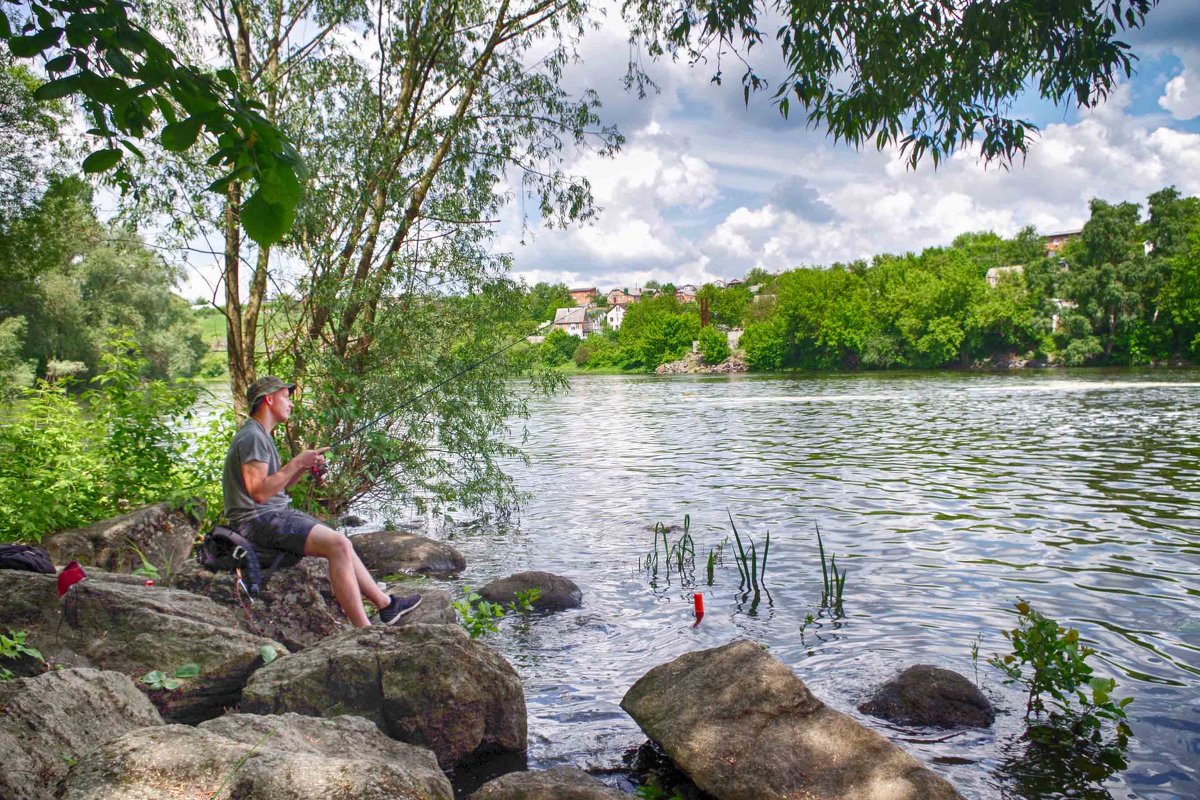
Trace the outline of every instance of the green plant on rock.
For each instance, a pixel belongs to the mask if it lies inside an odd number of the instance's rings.
[[[9,660],[14,660],[24,657],[29,657],[45,664],[45,660],[40,651],[26,644],[27,631],[9,631],[4,634],[0,634],[0,659]],[[13,672],[4,666],[0,666],[0,681],[12,680],[15,676]]]
[[[516,591],[514,602],[509,605],[508,609],[510,612],[523,613],[528,613],[534,611],[534,604],[540,599],[542,592],[540,588],[534,587],[524,590]]]
[[[1123,747],[1131,734],[1125,710],[1133,698],[1116,699],[1112,694],[1116,686],[1116,680],[1096,676],[1086,660],[1097,652],[1082,643],[1077,630],[1061,626],[1054,620],[1035,610],[1022,599],[1015,604],[1019,622],[1017,627],[1003,633],[1013,646],[1012,654],[995,654],[987,662],[1005,674],[1005,683],[1021,684],[1026,690],[1026,719],[1047,713],[1051,724],[1097,743],[1103,737],[1103,721],[1115,723],[1117,745]]]
[[[473,639],[478,638],[486,634],[498,631],[498,621],[505,616],[505,610],[501,604],[488,601],[468,587],[464,587],[462,598],[452,601],[452,605],[460,615],[461,623]]]
[[[153,690],[164,690],[169,691],[179,688],[184,680],[198,676],[201,671],[200,666],[194,662],[188,662],[181,665],[170,675],[160,670],[149,671],[138,680]]]

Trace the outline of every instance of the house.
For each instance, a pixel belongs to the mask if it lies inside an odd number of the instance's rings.
[[[619,330],[626,312],[625,305],[613,304],[607,313],[606,320],[609,328],[615,330]]]
[[[742,285],[744,282],[743,280],[735,278],[728,281],[727,287],[731,288],[733,287]]]
[[[676,297],[680,302],[687,303],[692,303],[696,301],[696,295],[697,291],[695,285],[687,284],[676,288]]]
[[[577,306],[585,306],[590,304],[595,301],[599,293],[596,287],[569,289],[572,300]]]
[[[713,281],[710,284],[717,288],[722,289],[726,288],[726,282],[722,279],[717,279]]]
[[[1019,265],[1012,265],[1014,266],[996,267],[990,268],[986,274],[986,278],[987,282],[991,288],[996,288],[1003,276],[1015,275],[1019,275],[1023,274],[1023,266]]]
[[[1042,237],[1046,255],[1048,255],[1059,252],[1068,241],[1078,237],[1082,233],[1081,229],[1072,230],[1049,234]]]
[[[640,290],[636,287],[631,294],[627,288],[611,289],[607,294],[608,306],[622,305],[626,305],[637,301],[640,295]]]
[[[584,305],[572,308],[560,308],[556,310],[554,320],[551,327],[582,339],[586,337],[585,329],[587,325],[587,310]]]

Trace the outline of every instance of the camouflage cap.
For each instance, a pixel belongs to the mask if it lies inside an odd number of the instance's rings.
[[[246,395],[248,404],[252,407],[259,398],[269,395],[281,389],[286,388],[291,392],[295,388],[295,384],[286,383],[277,377],[271,376],[264,376],[256,380],[247,388]]]

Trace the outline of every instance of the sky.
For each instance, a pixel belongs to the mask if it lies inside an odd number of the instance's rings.
[[[1028,224],[1045,233],[1077,229],[1087,220],[1089,199],[1145,203],[1147,195],[1171,184],[1187,195],[1200,194],[1200,3],[1190,0],[1166,0],[1149,14],[1147,28],[1126,36],[1139,58],[1135,73],[1099,108],[1084,112],[1052,106],[1034,95],[1018,99],[1017,112],[1042,128],[1026,159],[1006,171],[981,163],[973,150],[961,152],[935,169],[927,159],[911,171],[898,153],[834,145],[821,130],[808,130],[800,117],[783,120],[765,92],[744,103],[738,70],[728,70],[724,87],[710,84],[711,70],[662,61],[649,68],[662,92],[641,100],[620,88],[628,50],[624,31],[615,23],[587,39],[581,48],[582,60],[568,76],[568,85],[595,87],[605,104],[601,118],[620,127],[628,141],[614,159],[579,153],[566,167],[589,178],[601,213],[594,225],[574,229],[521,232],[519,198],[496,240],[496,250],[513,253],[515,274],[528,282],[563,282],[572,287],[633,287],[651,279],[679,284],[743,277],[753,266],[775,271],[948,245],[959,233],[987,230],[1009,237]]]
[[[763,91],[744,103],[738,69],[728,69],[724,86],[711,84],[711,69],[665,60],[648,65],[660,91],[641,99],[621,86],[628,56],[627,35],[617,15],[581,43],[579,62],[570,66],[564,84],[570,91],[597,90],[602,100],[601,121],[618,126],[627,142],[613,159],[588,151],[568,152],[565,170],[589,178],[600,213],[593,223],[563,230],[521,226],[525,210],[536,205],[523,199],[514,181],[513,199],[497,227],[493,251],[513,255],[514,278],[601,289],[643,286],[649,279],[680,284],[744,277],[754,266],[776,271],[947,245],[960,233],[989,230],[1009,237],[1028,224],[1045,233],[1077,229],[1087,220],[1089,199],[1144,203],[1149,194],[1172,184],[1186,195],[1200,195],[1200,1],[1164,0],[1150,14],[1145,28],[1125,35],[1139,59],[1132,79],[1123,80],[1104,105],[1088,111],[1053,106],[1033,94],[1018,99],[1015,112],[1042,128],[1025,158],[1006,170],[982,162],[970,147],[935,167],[927,158],[912,171],[898,152],[834,145],[822,130],[809,129],[796,111],[785,121]],[[212,266],[194,261],[184,296],[211,296]]]

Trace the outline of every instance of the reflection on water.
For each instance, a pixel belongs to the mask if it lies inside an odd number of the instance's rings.
[[[512,661],[524,679],[529,706],[530,766],[613,767],[645,737],[617,705],[627,688],[649,668],[688,651],[747,637],[765,644],[826,701],[895,739],[973,798],[1037,797],[1039,758],[1024,749],[1021,699],[982,658],[1008,648],[999,632],[1016,624],[1010,608],[1018,595],[1080,634],[1104,656],[1096,671],[1118,678],[1118,694],[1134,696],[1128,767],[1063,796],[1200,798],[1200,377],[1186,372],[1068,373],[1015,375],[649,378],[574,378],[570,394],[539,402],[528,425],[530,465],[509,465],[531,500],[507,525],[435,528],[467,554],[468,570],[459,583],[475,586],[516,570],[543,569],[569,576],[585,590],[583,610],[506,624],[490,641]],[[866,692],[905,666],[927,662],[974,677],[970,646],[980,636],[979,683],[1006,712],[991,729],[946,738],[888,729],[854,710]],[[652,549],[652,523],[680,523],[688,513],[699,562],[730,533],[727,511],[757,540],[772,533],[766,596],[752,614],[731,560],[716,568],[702,624],[693,628],[691,588],[659,580],[651,587],[640,560]],[[813,525],[848,573],[842,619],[819,613],[822,580]]]

